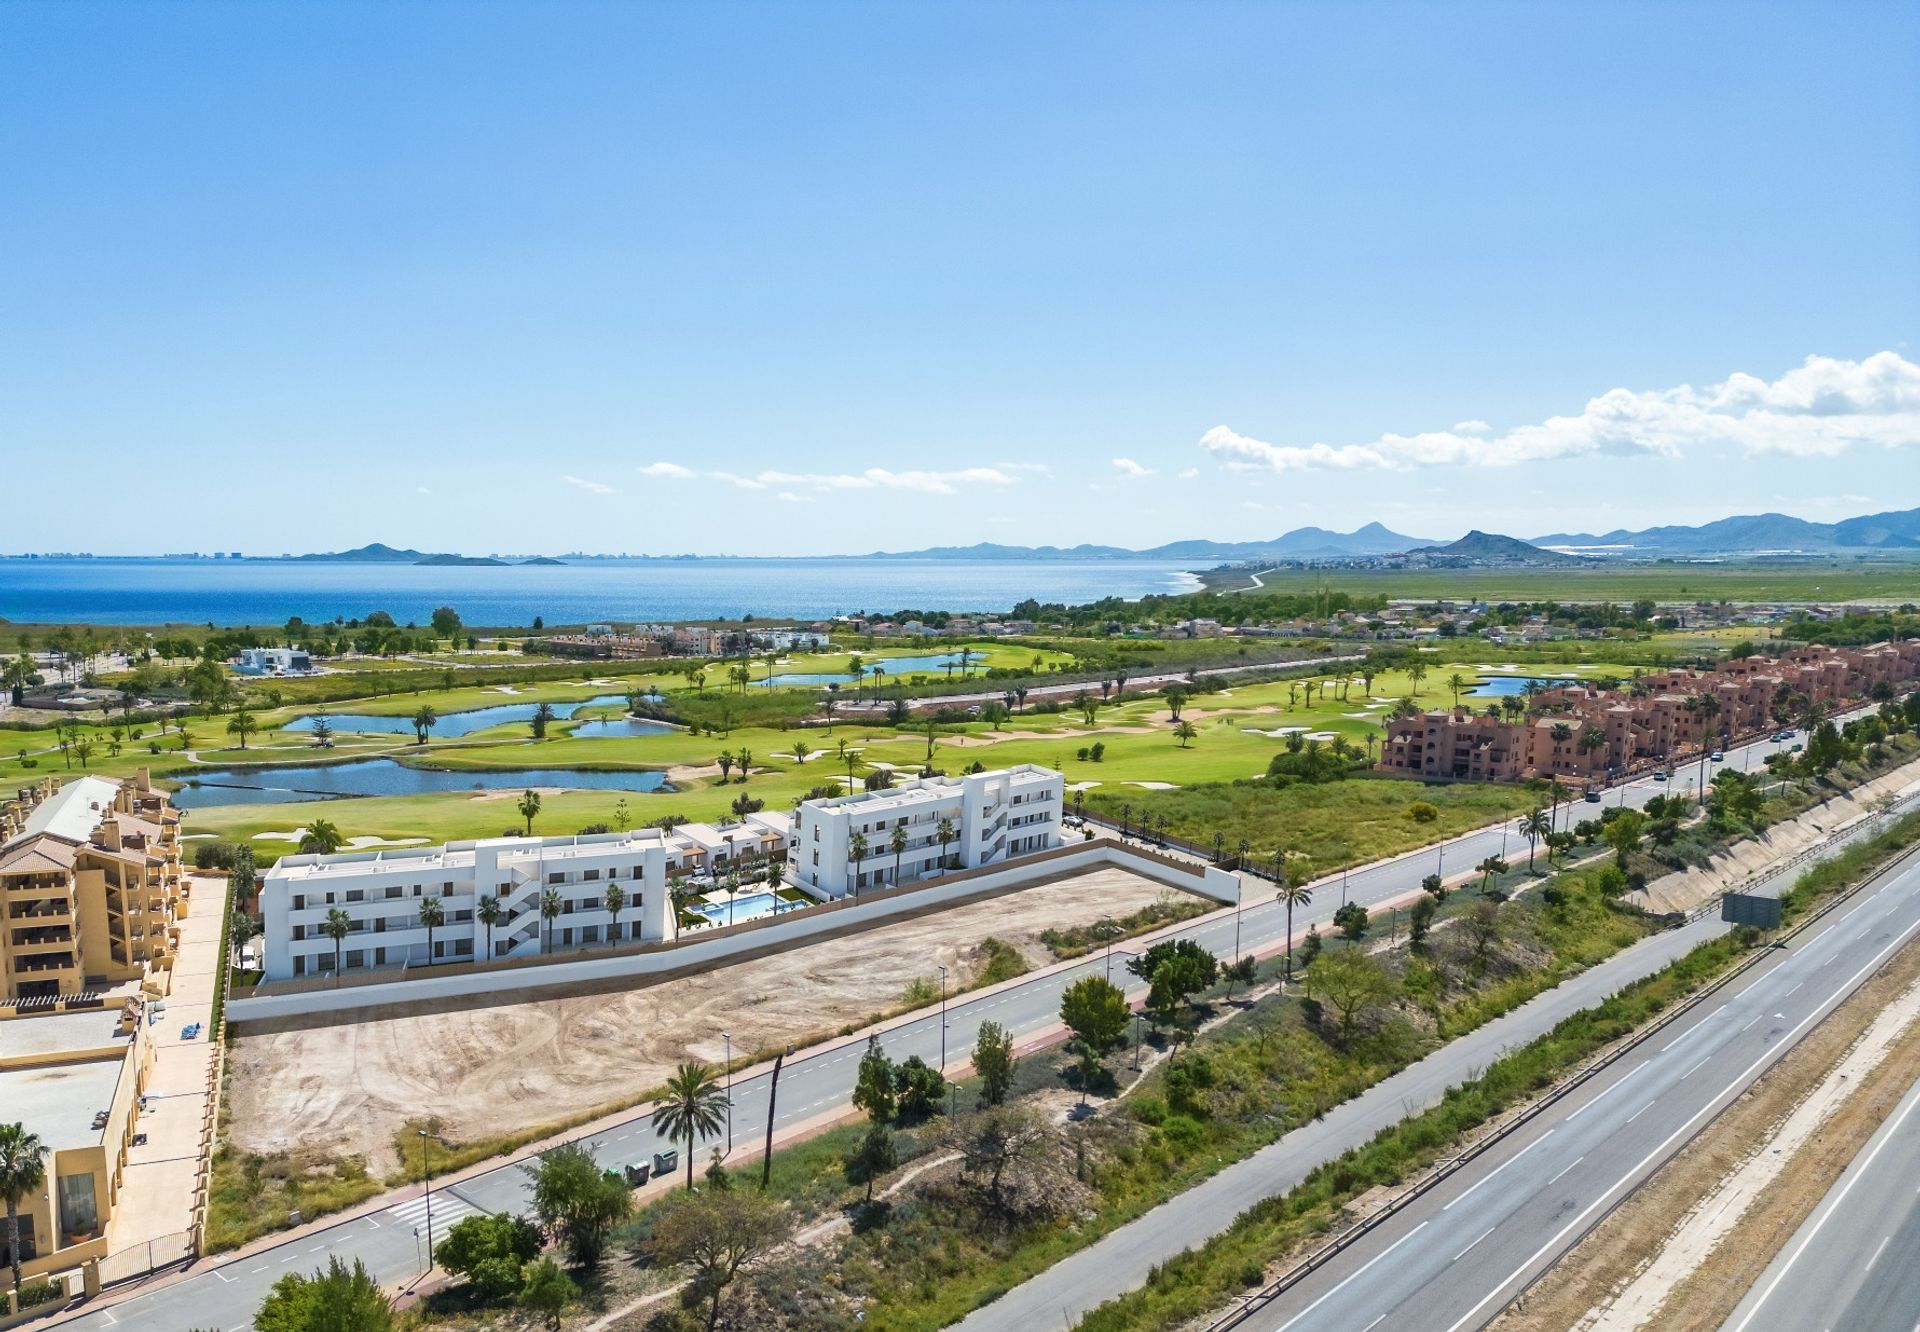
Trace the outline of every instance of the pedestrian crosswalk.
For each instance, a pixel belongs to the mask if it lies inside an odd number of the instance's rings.
[[[436,1236],[444,1234],[448,1228],[464,1217],[483,1214],[483,1210],[449,1192],[436,1190],[431,1196],[431,1220]],[[424,1230],[428,1221],[428,1197],[424,1196],[388,1209],[386,1213],[408,1226]]]

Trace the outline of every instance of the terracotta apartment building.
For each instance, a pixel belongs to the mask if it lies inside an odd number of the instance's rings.
[[[179,816],[144,771],[124,782],[86,775],[63,784],[51,776],[0,806],[0,1007],[21,999],[50,1002],[144,980],[171,965],[179,916],[186,914],[187,889],[180,863]]]
[[[1508,782],[1549,775],[1588,781],[1655,764],[1761,732],[1800,716],[1809,705],[1829,709],[1870,698],[1878,685],[1904,692],[1920,675],[1920,641],[1902,641],[1857,648],[1802,648],[1776,658],[1752,657],[1729,660],[1713,671],[1673,670],[1644,674],[1618,690],[1581,686],[1545,689],[1532,696],[1523,719],[1505,720],[1495,710],[1437,709],[1390,720],[1378,765],[1383,771],[1435,778]]]

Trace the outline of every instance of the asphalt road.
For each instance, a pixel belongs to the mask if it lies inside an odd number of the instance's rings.
[[[93,1330],[118,1326],[244,1329],[268,1288],[285,1271],[309,1271],[336,1255],[349,1262],[358,1257],[381,1282],[399,1282],[420,1271],[427,1219],[424,1207],[403,1202],[398,1210],[351,1220],[252,1257],[199,1268],[189,1276],[105,1308],[72,1314],[60,1326]],[[1706,934],[1693,926],[1654,938],[1526,1005],[1524,1023],[1501,1019],[1425,1060],[1412,1088],[1392,1078],[1345,1108],[1367,1105],[1367,1114],[1340,1117],[1341,1135],[1324,1130],[1334,1117],[1287,1137],[1315,1165],[1406,1114],[1406,1096],[1436,1097],[1466,1069],[1483,1065],[1505,1045],[1530,1039],[1540,1015],[1574,1012],[1683,951]],[[1294,911],[1296,933],[1315,923],[1325,928],[1343,899],[1370,905],[1417,890],[1423,877],[1439,868],[1453,877],[1493,854],[1524,855],[1525,843],[1508,823],[1318,882],[1311,907]],[[984,1020],[999,1021],[1016,1039],[1056,1024],[1061,990],[1084,975],[1108,971],[1136,1003],[1146,992],[1124,969],[1126,951],[1119,947],[1070,967],[983,996],[957,998],[946,1006],[944,1052],[951,1063],[966,1057]],[[853,1045],[797,1054],[783,1070],[773,1115],[777,1130],[847,1105],[862,1047]],[[435,1239],[461,1214],[525,1208],[528,1178],[520,1166],[503,1166],[433,1193],[432,1223]],[[1064,1303],[1081,1310],[1135,1284],[1153,1259],[1111,1270],[1096,1279],[1070,1277],[1082,1254],[1005,1297],[991,1309],[1013,1309],[1038,1296],[1053,1325],[1062,1301],[1055,1286],[1067,1268]],[[1285,912],[1261,889],[1241,913],[1179,930],[1224,958],[1250,950],[1277,944],[1285,934]],[[664,1145],[643,1113],[584,1140],[603,1164],[647,1162]],[[732,1079],[734,1147],[749,1147],[766,1132],[770,1075],[758,1071]],[[943,1057],[942,1014],[936,1009],[885,1034],[885,1048],[896,1060],[917,1054],[933,1063]],[[1199,1213],[1205,1228],[1181,1233],[1152,1227],[1159,1246],[1173,1253],[1216,1228],[1275,1185],[1256,1181],[1241,1202],[1215,1203],[1228,1211]],[[1667,786],[1644,778],[1609,792],[1605,802],[1637,806],[1655,794],[1688,789],[1698,764]],[[1727,763],[1758,769],[1764,756],[1782,746],[1764,741],[1728,752]],[[1562,808],[1560,827],[1592,814],[1578,802]],[[696,1170],[704,1168],[712,1142],[696,1151]]]
[[[1254,1332],[1358,1332],[1387,1327],[1453,1332],[1482,1326],[1575,1243],[1859,985],[1920,932],[1920,864],[1903,864],[1684,1018],[1555,1105],[1238,1325]],[[1817,1326],[1886,1327],[1876,1322]]]
[[[1920,1227],[1920,1119],[1920,1084],[1915,1084],[1759,1279],[1724,1326],[1725,1332],[1821,1332],[1825,1329],[1910,1329],[1920,1325]]]

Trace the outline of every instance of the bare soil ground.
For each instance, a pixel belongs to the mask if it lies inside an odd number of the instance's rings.
[[[897,1005],[911,980],[935,978],[941,964],[964,986],[982,964],[980,942],[990,935],[1016,948],[1033,967],[1054,960],[1037,935],[1145,907],[1171,889],[1123,870],[1104,867],[946,911],[636,989],[445,1012],[377,1016],[358,1023],[239,1037],[230,1055],[230,1142],[242,1151],[363,1155],[376,1173],[394,1169],[392,1137],[409,1119],[438,1116],[448,1138],[466,1140],[551,1124],[640,1099],[689,1055],[717,1063],[724,1056],[719,1031],[731,1031],[736,1055],[832,1032]]]
[[[1677,1156],[1600,1225],[1526,1296],[1490,1326],[1498,1332],[1557,1332],[1594,1326],[1646,1265],[1657,1257],[1701,1204],[1750,1165],[1794,1110],[1823,1083],[1884,1009],[1920,978],[1920,946],[1909,946],[1805,1038]],[[1641,1326],[1674,1331],[1717,1328],[1783,1244],[1797,1229],[1920,1073],[1920,1028],[1909,1028],[1878,1066],[1838,1108],[1774,1181],[1758,1194],[1738,1223],[1670,1294]]]

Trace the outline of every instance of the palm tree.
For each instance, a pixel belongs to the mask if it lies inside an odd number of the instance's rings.
[[[540,901],[540,911],[545,931],[544,951],[552,953],[552,922],[565,911],[565,902],[559,891],[554,888],[548,888],[543,891]]]
[[[4,1197],[7,1218],[10,1262],[14,1289],[18,1292],[22,1284],[18,1206],[29,1194],[37,1193],[45,1184],[45,1161],[50,1151],[38,1135],[27,1131],[21,1122],[0,1125],[0,1196]]]
[[[792,754],[796,764],[804,764],[808,756],[812,751],[810,746],[802,739],[796,739],[792,746]]]
[[[697,1140],[717,1135],[723,1127],[730,1102],[717,1080],[713,1069],[697,1060],[682,1063],[666,1083],[663,1095],[653,1111],[652,1124],[655,1131],[685,1145],[687,1189],[693,1188],[693,1148]]]
[[[941,848],[940,864],[943,872],[948,867],[948,854],[947,849],[950,843],[956,839],[957,831],[951,818],[941,817],[936,828],[936,836]]]
[[[626,892],[617,884],[609,884],[604,895],[604,903],[612,918],[610,928],[609,943],[617,942],[619,937],[619,916],[626,903]]]
[[[1184,749],[1199,733],[1192,723],[1182,720],[1174,729],[1174,733],[1179,741],[1179,746]]]
[[[1225,837],[1224,833],[1217,831],[1213,834],[1212,841],[1213,860],[1217,864],[1224,858]]]
[[[335,953],[335,972],[336,978],[342,970],[341,951],[343,943],[352,930],[352,918],[342,909],[337,907],[329,910],[325,921],[321,927],[322,933],[333,942]]]
[[[334,854],[344,843],[343,836],[335,824],[325,819],[314,819],[306,828],[300,844],[301,850],[321,854]]]
[[[557,716],[550,704],[542,702],[536,708],[530,719],[532,738],[536,740],[544,740],[547,735],[548,726]]]
[[[239,747],[244,750],[249,747],[247,743],[249,735],[258,729],[257,721],[251,712],[244,707],[240,707],[226,725],[227,732],[239,737]]]
[[[423,705],[417,710],[412,719],[412,723],[416,731],[418,744],[425,745],[430,731],[437,725],[438,717],[436,709],[430,705]]]
[[[525,821],[525,835],[530,837],[532,821],[540,811],[542,803],[540,795],[532,789],[526,789],[516,807]]]
[[[1447,683],[1453,698],[1453,706],[1457,711],[1461,694],[1468,686],[1469,682],[1465,676],[1457,672],[1450,675]]]
[[[897,824],[893,830],[889,840],[889,846],[895,856],[896,865],[893,883],[898,886],[901,876],[902,855],[910,842],[904,824]]]
[[[852,790],[854,773],[858,761],[857,750],[850,746],[844,736],[837,741],[837,756],[846,767],[848,782],[848,789]]]
[[[427,932],[428,954],[427,962],[430,966],[434,960],[434,930],[444,923],[445,916],[443,903],[439,897],[425,897],[420,900],[419,919]]]
[[[1534,863],[1534,849],[1536,841],[1552,831],[1551,821],[1543,810],[1536,808],[1521,819],[1519,825],[1520,834],[1527,840],[1529,851],[1528,869],[1531,873]]]
[[[1406,669],[1410,679],[1410,692],[1409,697],[1418,696],[1420,684],[1428,673],[1429,668],[1424,661],[1416,659]]]
[[[1283,850],[1279,855],[1285,865],[1284,881],[1275,897],[1286,910],[1286,949],[1285,972],[1288,981],[1292,978],[1292,922],[1295,906],[1304,907],[1311,903],[1312,892],[1306,885],[1311,873],[1310,861],[1302,860],[1287,862]]]
[[[858,896],[858,883],[861,863],[869,851],[869,842],[863,833],[855,832],[851,837],[849,851],[854,867],[854,895]]]
[[[476,906],[476,917],[486,928],[487,958],[490,962],[494,957],[493,929],[504,918],[504,911],[498,898],[491,895],[482,895],[478,900]]]

